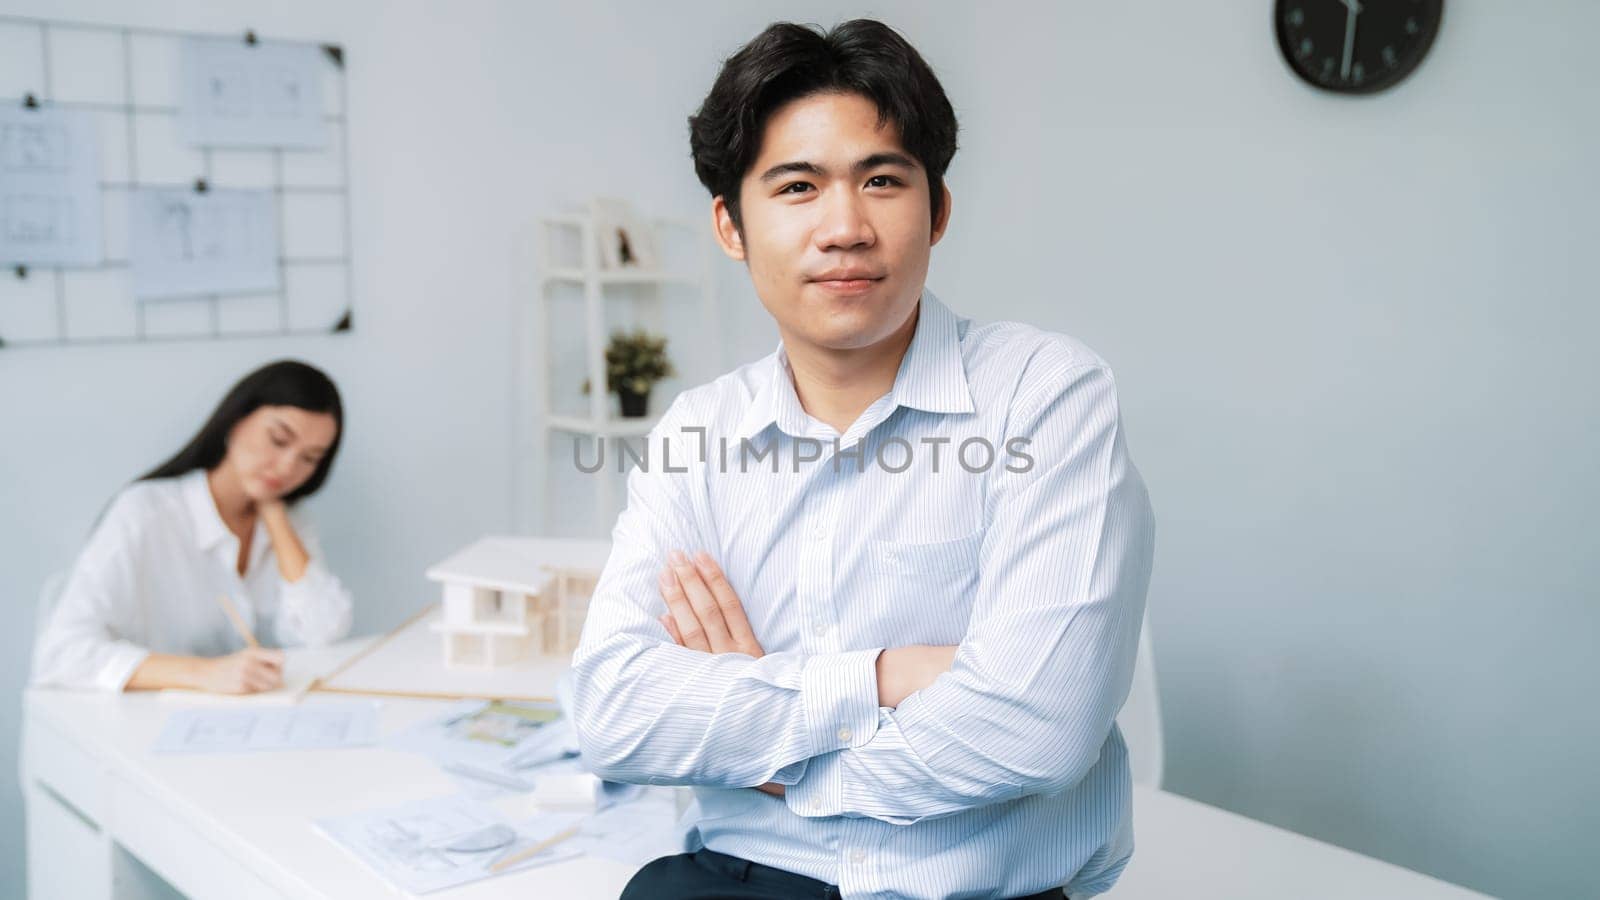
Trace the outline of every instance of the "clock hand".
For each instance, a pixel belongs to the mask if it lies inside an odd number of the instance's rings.
[[[1353,53],[1353,46],[1356,28],[1356,20],[1362,9],[1358,0],[1341,0],[1347,8],[1347,21],[1341,73],[1341,77],[1347,79],[1350,75]]]

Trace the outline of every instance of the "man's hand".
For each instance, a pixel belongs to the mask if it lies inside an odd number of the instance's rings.
[[[675,549],[669,556],[669,564],[659,577],[660,590],[670,612],[658,618],[675,642],[688,648],[713,653],[736,652],[759,658],[764,656],[764,650],[754,636],[740,602],[721,569],[709,555],[701,551],[692,560]],[[769,781],[754,788],[775,797],[784,797],[785,786]]]
[[[699,551],[692,560],[680,551],[674,550],[669,556],[669,565],[659,576],[659,588],[670,612],[659,619],[675,642],[688,648],[710,653],[741,653],[758,658],[764,656],[764,650],[754,636],[740,601],[720,568],[708,554]]]
[[[709,653],[737,652],[759,658],[765,653],[753,634],[740,601],[719,566],[704,552],[697,553],[692,560],[680,551],[673,550],[658,582],[669,612],[658,619],[677,645]],[[895,708],[909,695],[931,685],[939,675],[950,670],[958,647],[914,645],[883,650],[876,662],[879,706]],[[785,786],[770,782],[755,788],[774,796],[784,796]]]
[[[950,671],[958,648],[953,645],[912,645],[907,647],[889,648],[880,653],[876,662],[876,673],[880,706],[896,708],[911,694],[930,686],[940,674]]]
[[[692,560],[676,549],[670,554],[668,567],[660,573],[659,585],[670,612],[658,618],[676,644],[709,653],[737,652],[760,658],[765,652],[754,636],[740,602],[721,569],[709,555],[700,551]],[[913,645],[883,650],[876,661],[878,704],[883,707],[896,708],[911,694],[930,686],[939,675],[950,670],[958,648],[954,645]]]

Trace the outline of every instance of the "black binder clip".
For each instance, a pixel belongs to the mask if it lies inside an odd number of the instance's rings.
[[[194,185],[195,192],[199,194],[206,194],[209,190],[209,186],[205,178],[197,178]]]
[[[30,92],[25,95],[23,102],[23,107],[26,109],[38,109],[40,105],[35,95]]]
[[[258,44],[258,38],[253,30],[247,30],[244,37],[244,41],[246,45],[254,47]]]
[[[20,280],[25,280],[28,275],[28,268],[24,265],[19,264],[15,266],[14,270],[16,277]]]

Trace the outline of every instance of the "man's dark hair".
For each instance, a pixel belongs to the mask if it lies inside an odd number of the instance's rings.
[[[880,125],[892,122],[898,129],[902,145],[926,171],[929,183],[932,220],[938,221],[943,201],[943,177],[957,148],[957,123],[952,106],[931,68],[905,39],[882,22],[858,18],[827,31],[790,23],[774,23],[727,60],[697,113],[689,118],[691,151],[697,175],[713,196],[722,196],[734,225],[742,232],[739,185],[758,155],[766,122],[774,111],[792,100],[823,93],[856,93],[876,103]]]

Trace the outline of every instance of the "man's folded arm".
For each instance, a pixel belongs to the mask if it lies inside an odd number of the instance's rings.
[[[867,816],[902,824],[1033,794],[1054,793],[1076,785],[1097,762],[1131,682],[1153,551],[1154,524],[1146,490],[1125,451],[1112,375],[1102,366],[1080,366],[1041,371],[1035,380],[1060,386],[1027,407],[1037,411],[1012,419],[1013,434],[1031,437],[1032,472],[999,474],[992,519],[981,551],[979,585],[971,621],[949,672],[893,709],[883,709],[871,741],[811,760],[801,780],[785,792],[790,809],[804,816]]]
[[[709,654],[676,645],[656,617],[667,610],[656,581],[670,550],[714,549],[695,527],[693,489],[704,476],[692,462],[694,451],[678,428],[690,419],[680,396],[650,436],[654,448],[664,435],[673,445],[670,455],[674,467],[690,462],[687,473],[667,471],[665,465],[630,472],[627,505],[614,527],[612,551],[592,598],[580,644],[574,656],[574,725],[587,767],[606,779],[637,783],[749,787],[770,782],[794,784],[811,757],[868,741],[878,725],[876,649],[805,657],[796,653],[771,653],[759,659],[740,653]]]

